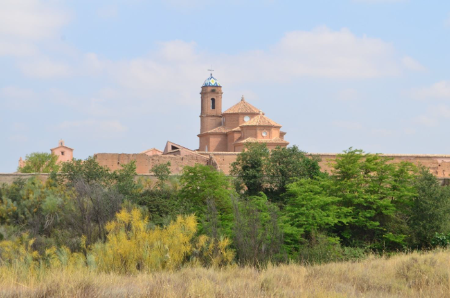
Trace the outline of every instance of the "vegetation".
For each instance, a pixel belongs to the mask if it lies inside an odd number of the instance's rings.
[[[100,166],[94,158],[63,163],[59,174],[53,173],[45,183],[35,177],[0,186],[0,279],[7,276],[11,283],[7,286],[17,292],[16,284],[46,282],[48,276],[56,276],[58,269],[66,279],[82,272],[86,277],[78,276],[80,282],[104,277],[104,273],[141,276],[157,271],[194,270],[189,267],[222,268],[222,273],[209,269],[200,272],[214,276],[206,286],[216,293],[227,271],[237,274],[250,274],[261,283],[255,295],[261,296],[283,292],[271,281],[265,281],[265,272],[279,272],[275,265],[310,280],[304,276],[337,278],[321,271],[323,267],[303,267],[299,266],[350,261],[371,266],[374,255],[391,255],[404,251],[433,249],[450,245],[450,188],[441,186],[435,177],[426,170],[409,163],[392,163],[390,159],[351,148],[339,155],[331,165],[331,175],[320,172],[319,161],[294,147],[269,150],[263,144],[248,145],[232,166],[233,177],[228,177],[208,166],[187,166],[179,177],[170,176],[170,163],[151,168],[157,178],[156,182],[143,179],[136,180],[136,165],[132,162],[115,171]],[[396,269],[389,273],[398,284],[383,290],[382,295],[415,295],[416,280],[421,273],[411,277],[405,268],[428,274],[445,274],[428,269],[436,263],[432,257],[418,261],[418,255],[403,265],[395,262]],[[353,280],[345,279],[341,283],[353,288],[351,295],[379,296],[371,290],[359,288],[358,275],[352,275]],[[335,288],[324,286],[324,296],[334,294]],[[427,283],[416,288],[424,293],[431,289]],[[383,288],[375,282],[365,286],[375,289]],[[436,281],[436,287],[443,289],[449,286]],[[348,265],[335,265],[327,268],[343,268]],[[188,289],[183,289],[181,295],[192,292]],[[95,291],[107,291],[99,285]],[[295,285],[290,294],[299,290]],[[254,266],[264,271],[256,273]],[[294,262],[300,265],[281,265]]]
[[[175,271],[127,275],[115,273],[101,273],[85,268],[77,268],[72,265],[63,269],[59,268],[47,270],[43,273],[25,277],[5,267],[0,267],[0,297],[7,297],[174,297],[326,297],[398,297],[402,298],[437,297],[447,297],[450,290],[448,261],[450,257],[450,251],[436,251],[427,253],[402,254],[389,258],[370,256],[364,261],[332,263],[323,265],[305,266],[294,264],[274,266],[270,265],[263,269],[259,269],[249,266],[242,267],[230,266],[219,270],[215,268],[188,267]]]
[[[22,167],[18,167],[17,171],[21,173],[45,173],[58,172],[60,168],[57,162],[58,158],[55,154],[35,152],[28,155],[26,155],[25,161],[25,165]]]

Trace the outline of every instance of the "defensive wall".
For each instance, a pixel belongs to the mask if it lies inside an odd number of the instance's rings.
[[[136,162],[137,170],[137,178],[141,177],[155,180],[155,176],[150,174],[150,169],[155,165],[170,162],[171,175],[180,175],[184,166],[193,166],[196,164],[210,165],[227,175],[230,175],[231,165],[236,159],[239,153],[235,152],[197,152],[190,154],[183,154],[175,152],[175,154],[161,155],[131,154],[100,153],[94,155],[100,165],[105,166],[114,171],[122,168],[121,166],[132,161]],[[391,162],[396,163],[404,161],[410,162],[416,165],[423,165],[445,185],[450,185],[450,155],[424,154],[381,154],[381,156],[392,158]],[[0,173],[0,184],[6,183],[10,184],[16,179],[21,178],[26,179],[35,176],[44,181],[48,178],[49,174]],[[333,163],[337,155],[334,153],[311,153],[310,155],[319,157],[322,160],[318,163],[324,171],[330,172]]]

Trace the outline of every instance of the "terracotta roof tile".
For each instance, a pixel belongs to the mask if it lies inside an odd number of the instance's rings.
[[[242,97],[241,101],[225,111],[223,114],[232,113],[259,113],[259,111],[257,108],[245,101],[244,97]]]
[[[230,129],[232,128],[227,128],[223,126],[219,126],[219,127],[213,129],[202,133],[200,134],[213,133],[225,133],[232,130]]]
[[[281,125],[270,119],[263,114],[261,112],[260,115],[257,116],[248,121],[240,125],[241,126],[268,126],[281,127]]]

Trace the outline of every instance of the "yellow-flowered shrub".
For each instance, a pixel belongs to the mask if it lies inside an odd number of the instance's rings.
[[[42,273],[47,269],[57,268],[67,270],[86,268],[97,271],[104,272],[125,273],[150,272],[164,270],[175,270],[185,265],[220,266],[230,264],[234,257],[234,252],[229,249],[230,241],[226,238],[213,240],[204,235],[196,237],[197,223],[195,216],[180,216],[166,227],[160,227],[150,228],[148,220],[137,208],[129,212],[124,207],[116,216],[116,220],[108,223],[107,227],[108,235],[105,243],[99,242],[87,248],[83,237],[82,242],[83,253],[72,253],[69,248],[63,246],[59,248],[53,247],[46,249],[42,255],[32,249],[33,239],[29,238],[28,234],[24,234],[13,241],[0,241],[0,273],[6,269],[14,269],[21,268],[22,272],[26,274]]]

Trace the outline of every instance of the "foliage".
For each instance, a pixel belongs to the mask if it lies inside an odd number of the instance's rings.
[[[214,208],[216,208],[219,221],[220,228],[225,235],[230,235],[232,222],[232,210],[231,197],[233,194],[229,179],[222,173],[215,170],[208,166],[197,164],[192,167],[186,165],[180,178],[182,186],[179,195],[181,200],[186,202],[188,212],[194,212],[199,218],[201,222],[205,222],[208,208],[208,201],[214,202]]]
[[[332,195],[331,191],[332,185],[331,179],[327,178],[320,178],[316,179],[302,179],[288,185],[285,197],[287,202],[283,212],[283,217],[286,245],[291,253],[295,253],[299,251],[301,247],[301,243],[312,240],[313,236],[318,232],[323,233],[338,224],[346,224],[351,221],[351,208],[340,206],[342,198]]]
[[[233,238],[236,249],[238,262],[243,265],[261,266],[271,262],[273,263],[287,260],[283,248],[283,236],[280,219],[280,213],[278,207],[268,201],[263,192],[258,196],[252,196],[245,200],[234,200],[234,218],[235,218]]]
[[[171,171],[170,170],[171,162],[166,162],[168,163],[163,163],[154,165],[150,170],[150,172],[154,174],[157,178],[158,181],[157,184],[159,188],[163,188],[163,187],[168,179],[169,179]]]
[[[23,167],[19,167],[16,171],[23,173],[44,173],[59,172],[60,167],[57,163],[58,159],[57,155],[50,153],[44,153],[37,152],[26,155],[25,161],[25,165]]]
[[[448,186],[442,187],[436,177],[431,174],[426,168],[421,168],[415,184],[418,195],[414,199],[411,208],[411,213],[409,223],[412,233],[412,245],[419,247],[426,247],[435,246],[437,235],[448,234],[450,231],[450,219],[448,215],[450,211],[450,189]]]
[[[350,218],[346,225],[342,225],[335,230],[346,243],[358,246],[371,243],[373,248],[381,249],[392,248],[402,248],[405,244],[405,235],[408,231],[406,220],[409,206],[416,195],[416,191],[414,187],[415,175],[416,170],[413,164],[404,162],[398,164],[390,163],[391,159],[375,154],[366,154],[361,150],[350,149],[337,156],[332,172],[332,186],[331,194],[341,199],[340,206],[351,209]]]
[[[266,169],[270,153],[265,143],[247,143],[245,150],[238,155],[236,161],[231,164],[231,174],[237,176],[239,182],[242,182],[246,186],[248,195],[256,195],[263,191],[266,180]]]
[[[95,182],[104,185],[110,185],[112,181],[112,175],[110,171],[107,167],[103,167],[96,161],[95,157],[90,156],[85,160],[77,159],[73,159],[73,161],[63,163],[61,170],[61,175],[67,183],[73,185],[77,180],[81,179],[87,183]]]
[[[276,198],[281,198],[281,195],[286,192],[286,185],[292,182],[296,179],[308,178],[312,179],[320,175],[319,159],[315,157],[309,157],[302,151],[295,145],[288,148],[284,148],[277,147],[270,152],[270,157],[268,161],[267,170],[268,183]]]

